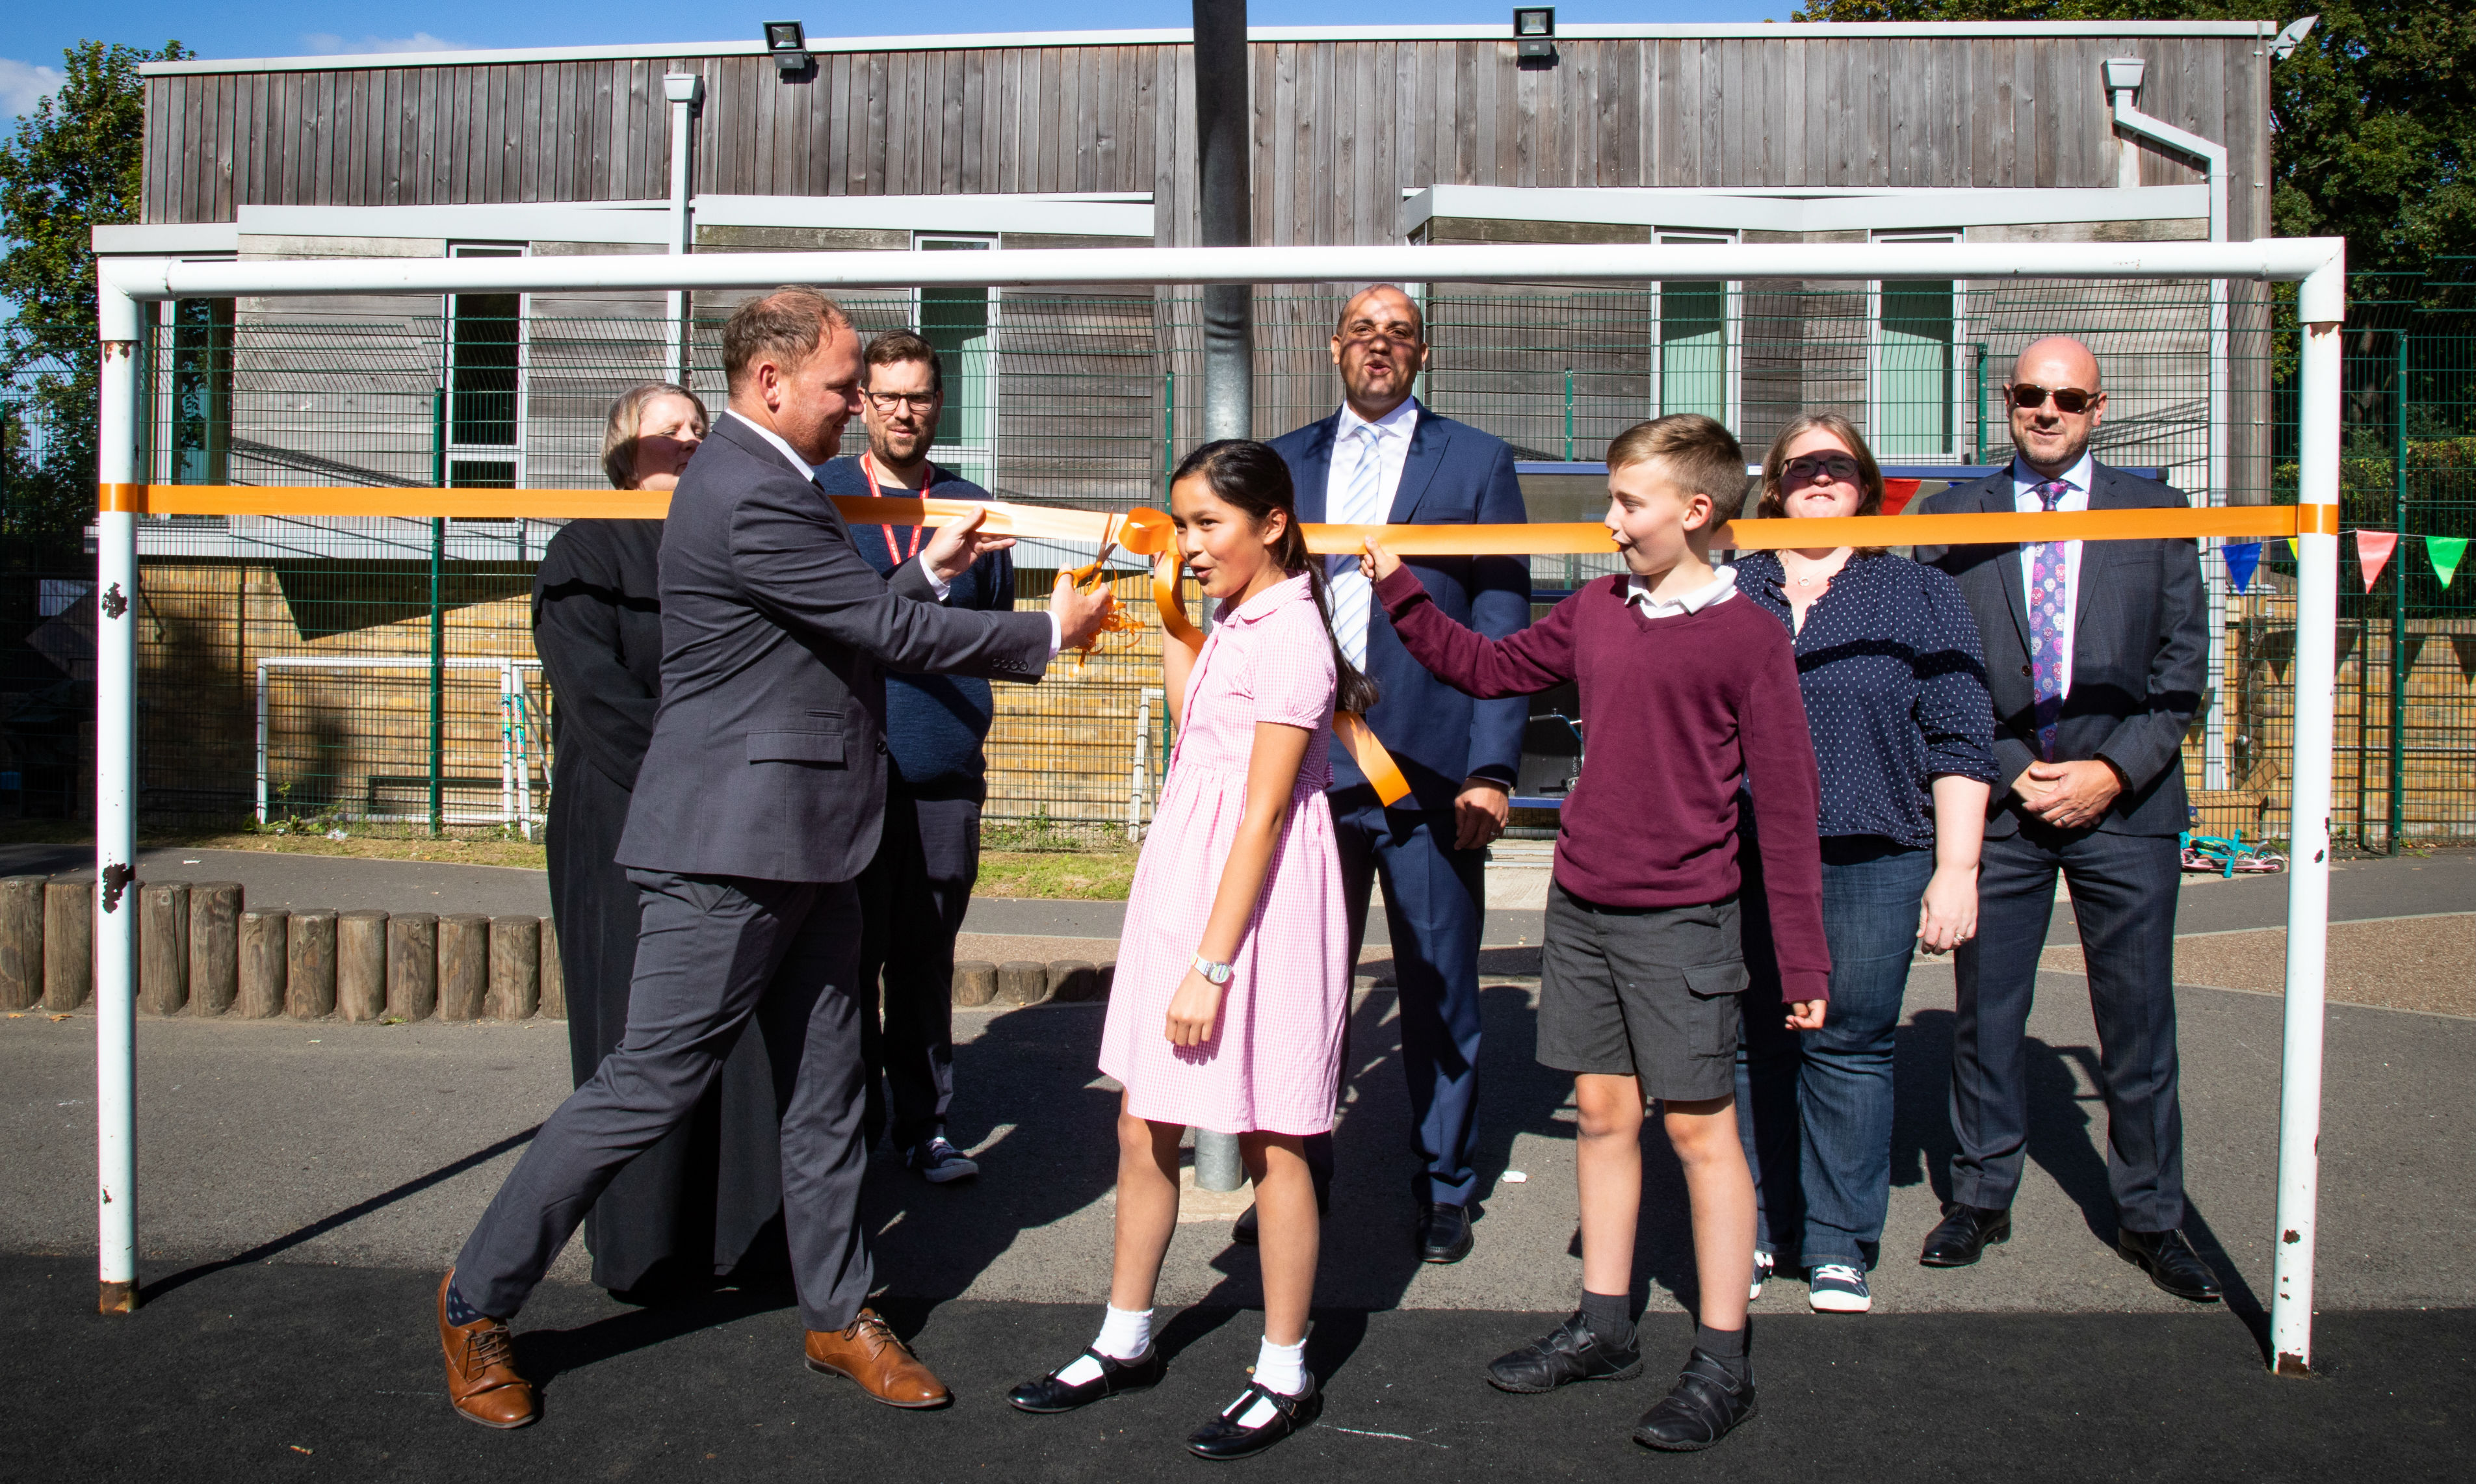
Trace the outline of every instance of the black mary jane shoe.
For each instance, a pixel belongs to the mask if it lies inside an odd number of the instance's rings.
[[[1067,1412],[1125,1392],[1143,1389],[1158,1383],[1165,1374],[1166,1363],[1159,1345],[1154,1343],[1140,1359],[1123,1362],[1091,1348],[1083,1353],[1101,1367],[1101,1375],[1080,1385],[1062,1382],[1058,1371],[1021,1384],[1011,1390],[1007,1398],[1012,1406],[1027,1413],[1047,1414]]]
[[[1216,1461],[1239,1460],[1262,1452],[1293,1433],[1310,1427],[1321,1414],[1322,1397],[1312,1374],[1307,1376],[1307,1391],[1294,1397],[1250,1382],[1245,1393],[1213,1421],[1190,1436],[1186,1446],[1197,1457]],[[1271,1402],[1275,1415],[1258,1427],[1247,1427],[1239,1422],[1261,1399]]]
[[[1749,1372],[1743,1380],[1734,1379],[1717,1358],[1696,1347],[1672,1392],[1642,1417],[1631,1436],[1639,1445],[1665,1451],[1697,1451],[1712,1447],[1754,1414],[1757,1401]]]
[[[1575,1380],[1629,1379],[1640,1374],[1643,1368],[1638,1348],[1619,1349],[1592,1331],[1583,1317],[1577,1313],[1553,1332],[1490,1363],[1486,1379],[1498,1390],[1518,1394],[1540,1394]]]

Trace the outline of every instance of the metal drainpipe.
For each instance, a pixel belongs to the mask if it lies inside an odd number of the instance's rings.
[[[2102,64],[2116,126],[2127,134],[2151,140],[2198,161],[2208,185],[2209,241],[2227,241],[2229,156],[2225,146],[2140,111],[2135,103],[2146,66],[2141,58],[2114,58]],[[2209,399],[2208,504],[2215,507],[2229,504],[2229,299],[2227,280],[2213,279],[2209,288]],[[2204,725],[2204,787],[2220,790],[2228,786],[2224,707],[2215,696]],[[2225,689],[2225,588],[2222,580],[2208,581],[2209,670]],[[2138,185],[2138,154],[2127,144],[2118,184]]]
[[[1207,246],[1251,246],[1250,132],[1247,11],[1245,0],[1193,0],[1193,37],[1201,244]],[[1204,374],[1202,433],[1206,441],[1252,436],[1251,370],[1251,285],[1221,284],[1203,288]],[[1194,1179],[1199,1190],[1234,1191],[1245,1185],[1245,1175],[1237,1135],[1195,1129]]]
[[[670,161],[670,193],[672,227],[668,246],[670,255],[687,255],[693,251],[693,191],[694,115],[701,103],[705,86],[700,73],[667,73],[662,81],[671,114]],[[692,339],[687,320],[691,299],[687,290],[674,288],[666,293],[666,356],[673,380],[681,386],[690,386]]]

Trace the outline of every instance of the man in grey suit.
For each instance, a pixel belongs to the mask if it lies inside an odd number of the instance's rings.
[[[440,1284],[437,1318],[453,1405],[467,1420],[505,1429],[534,1420],[535,1396],[515,1369],[507,1320],[514,1315],[611,1176],[687,1115],[752,1018],[761,1025],[780,1109],[784,1218],[811,1369],[850,1376],[879,1401],[909,1408],[944,1405],[947,1390],[866,1307],[873,1264],[855,1216],[864,1168],[862,1059],[855,973],[861,935],[854,880],[878,848],[887,771],[882,670],[1034,680],[1061,646],[1097,633],[1107,601],[1060,586],[1047,613],[953,611],[940,606],[947,585],[983,553],[1009,545],[951,525],[889,579],[871,568],[814,476],[857,407],[861,350],[848,319],[813,289],[786,288],[743,305],[722,335],[730,402],[676,489],[661,550],[662,697],[617,854],[640,893],[641,928],[626,1033],[616,1051],[544,1124]]]
[[[1919,550],[1960,581],[1984,640],[1999,774],[1980,870],[1979,933],[1956,952],[1958,1008],[1949,1108],[1958,1147],[1951,1164],[1951,1203],[1920,1252],[1925,1267],[1965,1267],[2010,1235],[2010,1205],[2021,1178],[2027,1131],[2028,1020],[2059,871],[2071,891],[2100,1045],[2100,1078],[2108,1112],[2108,1175],[2118,1217],[2117,1246],[2165,1291],[2199,1303],[2220,1298],[2219,1280],[2187,1239],[2172,965],[2182,831],[2189,818],[2180,750],[2206,683],[2206,611],[2194,543],[2187,539],[2046,542]],[[1913,506],[1921,513],[2184,507],[2181,492],[2093,461],[2087,449],[2106,404],[2095,357],[2077,340],[2050,336],[2025,349],[2005,390],[2017,457],[2008,470]]]

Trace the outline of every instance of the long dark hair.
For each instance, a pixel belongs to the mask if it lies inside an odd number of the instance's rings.
[[[1284,532],[1270,555],[1286,573],[1306,573],[1313,599],[1325,629],[1336,671],[1336,709],[1365,713],[1380,699],[1377,686],[1345,658],[1333,634],[1323,563],[1309,553],[1296,512],[1294,483],[1285,461],[1266,444],[1247,439],[1225,439],[1203,443],[1186,456],[1173,474],[1172,486],[1191,477],[1201,477],[1216,499],[1244,512],[1258,528],[1276,510],[1285,517]]]

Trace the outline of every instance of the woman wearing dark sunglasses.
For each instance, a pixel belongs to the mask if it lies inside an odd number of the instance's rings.
[[[1993,766],[1993,721],[1975,624],[1958,584],[1945,574],[1875,547],[1818,546],[1747,554],[1737,562],[1740,588],[1791,630],[1820,777],[1824,923],[1832,959],[1830,1009],[1823,1027],[1799,1034],[1770,1012],[1748,1012],[1739,1070],[1740,1126],[1758,1183],[1756,1295],[1783,1250],[1798,1250],[1816,1312],[1863,1313],[1871,1307],[1866,1274],[1878,1249],[1889,1200],[1894,1040],[1914,948],[1947,952],[1976,931],[1978,858]],[[1765,460],[1758,516],[1795,518],[1880,515],[1885,486],[1877,464],[1855,427],[1835,414],[1793,419]],[[1746,891],[1746,958],[1759,977],[1769,972],[1769,932],[1756,929],[1758,890]],[[1749,847],[1741,856],[1751,888],[1757,862]],[[1770,1002],[1749,991],[1748,1007]]]

